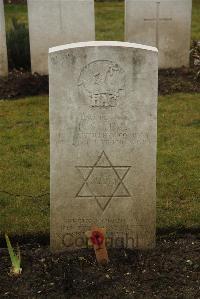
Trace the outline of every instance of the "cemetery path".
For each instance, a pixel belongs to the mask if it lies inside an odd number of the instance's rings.
[[[0,99],[16,99],[28,96],[39,95],[44,94],[48,94],[48,77],[36,74],[32,75],[32,74],[28,72],[18,71],[14,71],[9,74],[8,78],[0,78]],[[159,95],[168,95],[179,92],[188,93],[200,93],[200,74],[198,76],[199,68],[192,68],[190,69],[184,68],[178,69],[159,70]]]
[[[10,277],[8,274],[10,263],[7,250],[1,249],[1,261],[0,298],[95,298],[185,298],[200,298],[200,233],[195,234],[163,236],[158,238],[156,248],[150,251],[142,252],[133,252],[126,250],[109,250],[110,263],[105,267],[101,267],[96,264],[93,250],[81,250],[78,252],[59,254],[51,254],[48,247],[34,243],[21,246],[23,274],[18,278]]]

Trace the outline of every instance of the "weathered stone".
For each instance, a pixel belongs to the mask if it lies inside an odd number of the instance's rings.
[[[8,72],[8,67],[7,52],[6,39],[5,26],[4,9],[3,0],[0,0],[0,76],[7,76]]]
[[[94,226],[105,227],[109,237],[108,246],[116,247],[143,248],[153,248],[155,237],[156,166],[156,145],[157,99],[157,48],[121,42],[89,42],[71,44],[50,49],[49,60],[50,90],[50,99],[51,197],[51,246],[52,250],[72,249],[86,246],[85,233]]]
[[[31,54],[31,61],[32,73],[36,72],[42,74],[48,74],[48,52],[49,48],[63,44],[86,41],[95,40],[94,4],[94,0],[28,0],[29,30]]]
[[[159,68],[176,68],[184,66],[189,66],[189,56],[191,33],[191,22],[192,0],[158,0],[160,1],[152,0],[125,0],[125,37],[126,41],[139,43],[157,47],[159,50]]]

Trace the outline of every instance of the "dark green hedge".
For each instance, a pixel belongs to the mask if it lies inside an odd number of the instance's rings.
[[[26,25],[22,23],[19,23],[14,17],[12,20],[12,25],[11,29],[7,32],[7,39],[8,55],[9,69],[23,69],[30,70],[30,51],[29,38],[29,34],[28,29]]]

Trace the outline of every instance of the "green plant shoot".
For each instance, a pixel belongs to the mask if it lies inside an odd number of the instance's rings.
[[[12,265],[11,272],[12,275],[20,275],[22,271],[21,264],[21,257],[19,247],[17,249],[17,253],[16,255],[12,247],[11,243],[7,234],[5,234],[5,238],[6,240],[7,246],[11,261]]]

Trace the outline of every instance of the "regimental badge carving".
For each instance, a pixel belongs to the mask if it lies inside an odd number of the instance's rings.
[[[112,199],[115,198],[131,197],[131,196],[124,182],[124,180],[130,170],[131,166],[114,166],[109,159],[105,152],[103,151],[93,166],[76,166],[76,167],[80,174],[83,180],[83,183],[80,188],[75,197],[82,198],[91,198],[95,199],[99,207],[103,211],[105,211]]]
[[[91,63],[85,66],[82,70],[78,81],[78,85],[82,93],[84,93],[88,99],[89,105],[92,107],[116,107],[119,100],[125,93],[125,72],[118,64],[111,61],[105,60],[98,60]]]

